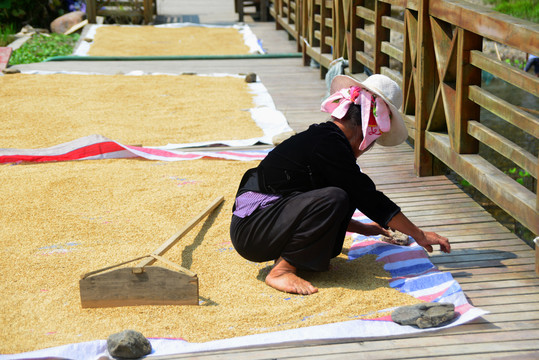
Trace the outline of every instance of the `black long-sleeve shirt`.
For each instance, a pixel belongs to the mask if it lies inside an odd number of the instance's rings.
[[[312,125],[305,131],[297,134],[283,142],[270,152],[257,168],[261,192],[286,195],[297,190],[302,192],[330,186],[338,187],[346,191],[353,205],[369,218],[382,226],[387,227],[387,223],[400,211],[399,207],[385,195],[377,190],[372,180],[360,170],[350,143],[340,128],[332,120],[324,123]]]

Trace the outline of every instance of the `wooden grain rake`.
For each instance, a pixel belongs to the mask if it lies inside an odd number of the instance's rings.
[[[195,273],[163,257],[166,252],[172,247],[186,234],[223,202],[223,196],[217,198],[204,210],[184,227],[173,235],[156,250],[150,254],[129,260],[125,262],[83,274],[79,282],[81,301],[82,308],[95,308],[145,305],[199,305],[198,277]],[[150,266],[158,260],[166,264],[177,271],[157,266]],[[140,260],[137,266],[111,270],[115,268]]]

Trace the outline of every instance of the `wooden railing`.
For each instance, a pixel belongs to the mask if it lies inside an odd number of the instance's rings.
[[[87,16],[89,23],[96,23],[96,16],[103,16],[124,17],[134,19],[143,19],[145,24],[151,23],[156,12],[155,0],[87,0]]]
[[[495,131],[481,123],[481,110],[487,111],[528,134],[536,145],[539,134],[539,79],[483,51],[483,42],[489,40],[530,54],[539,54],[539,24],[521,20],[459,0],[271,0],[270,14],[274,17],[278,29],[285,29],[303,53],[305,66],[312,59],[319,63],[323,78],[334,59],[344,58],[350,63],[346,73],[362,81],[368,73],[380,73],[391,77],[403,88],[404,104],[401,110],[406,120],[410,138],[414,145],[416,173],[420,176],[436,175],[438,161],[443,162],[535,234],[539,234],[539,200],[537,189],[538,164],[537,147],[527,150],[504,137],[504,131]],[[482,72],[498,78],[520,89],[537,100],[533,109],[516,106],[482,88]],[[498,156],[508,158],[518,167],[528,172],[535,180],[530,188],[523,186],[479,154],[480,144],[494,150]]]

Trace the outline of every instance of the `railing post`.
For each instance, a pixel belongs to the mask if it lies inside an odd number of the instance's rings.
[[[302,39],[303,37],[303,10],[304,4],[303,4],[305,0],[296,0],[295,3],[295,23],[294,23],[296,31],[296,48],[298,52],[301,52],[303,47],[302,45],[303,41]]]
[[[364,43],[357,38],[356,33],[356,29],[363,28],[364,26],[364,20],[356,15],[356,9],[359,4],[363,5],[363,0],[351,0],[349,7],[349,28],[348,26],[349,33],[347,34],[348,40],[348,50],[349,70],[351,74],[362,73],[364,70],[364,66],[356,59],[356,55],[357,51],[364,51]]]
[[[481,70],[470,64],[470,50],[482,50],[482,37],[458,27],[457,58],[456,100],[455,111],[455,123],[453,127],[454,134],[450,134],[451,143],[453,150],[460,154],[470,154],[478,152],[479,142],[474,138],[468,134],[468,121],[473,120],[480,121],[480,106],[471,101],[468,96],[468,91],[469,87],[474,85],[481,86]]]
[[[153,13],[154,0],[144,0],[143,4],[144,22],[146,24],[148,24],[152,22],[153,18]]]
[[[316,11],[315,7],[317,6],[315,1],[313,0],[309,0],[309,37],[308,39],[309,43],[312,47],[316,47],[320,46],[320,42],[314,35],[315,32],[320,30],[320,25],[317,26],[318,23],[315,20]],[[321,13],[321,8],[320,6],[320,15]]]
[[[97,6],[96,1],[98,0],[87,0],[87,18],[89,23],[96,23],[96,18]]]
[[[282,0],[275,0],[274,4],[275,16],[275,25],[276,30],[283,30],[283,27],[280,23],[281,18],[282,14]]]
[[[333,34],[334,46],[333,50],[335,59],[337,58],[344,57],[346,52],[345,39],[346,29],[345,16],[345,12],[348,6],[349,0],[333,0]]]
[[[402,110],[404,115],[411,115],[415,116],[415,111],[416,101],[414,84],[413,76],[413,72],[416,65],[417,55],[417,50],[415,44],[417,40],[417,36],[414,37],[412,34],[416,34],[417,28],[417,14],[409,9],[405,9],[404,20],[404,32],[403,55],[402,86],[402,90],[404,95],[403,108]],[[413,133],[415,138],[415,129]]]
[[[307,44],[310,44],[311,40],[311,26],[312,28],[311,21],[312,21],[309,15],[310,13],[311,4],[312,0],[303,0],[302,11],[302,26],[301,49],[302,54],[303,66],[309,66],[311,61],[311,57],[307,53]]]
[[[381,52],[382,42],[390,40],[390,30],[382,26],[382,16],[389,16],[391,11],[391,6],[387,3],[377,0],[375,0],[375,13],[374,30],[375,28],[374,37],[374,49],[373,53],[374,57],[374,73],[380,74],[382,66],[389,67],[389,56]]]
[[[331,18],[333,10],[327,8],[326,4],[326,0],[321,0],[321,11],[320,34],[320,50],[321,54],[326,54],[331,53],[332,50],[330,45],[326,41],[326,36],[334,36],[330,32],[328,27],[326,24],[326,19]]]
[[[418,176],[428,176],[433,174],[433,156],[425,149],[425,132],[433,105],[436,93],[438,82],[436,76],[435,58],[429,14],[429,0],[418,0],[418,25],[417,40],[416,44],[417,48],[417,58],[416,62],[417,66],[415,83],[416,103],[416,111],[415,118],[416,132],[414,142],[414,161],[415,171]]]
[[[327,43],[327,38],[330,37],[333,39],[334,33],[334,27],[330,28],[326,23],[326,20],[331,18],[333,15],[333,6],[332,6],[330,10],[327,6],[327,0],[321,0],[321,11],[320,34],[320,52],[321,56],[325,54],[331,54],[333,57],[333,50],[331,45]],[[328,69],[320,63],[320,78],[324,79]],[[332,5],[334,4],[331,2]]]

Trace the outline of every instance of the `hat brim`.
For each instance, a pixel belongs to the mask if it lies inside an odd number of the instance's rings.
[[[382,134],[376,141],[379,144],[383,146],[395,146],[404,142],[408,137],[408,131],[404,122],[404,120],[400,112],[378,89],[364,85],[364,84],[349,76],[345,75],[337,75],[332,81],[330,88],[330,95],[344,88],[347,88],[353,86],[357,86],[368,90],[383,99],[390,109],[391,113],[391,124],[390,131]]]

